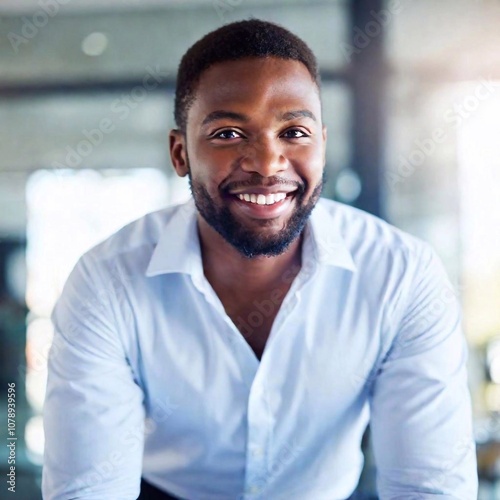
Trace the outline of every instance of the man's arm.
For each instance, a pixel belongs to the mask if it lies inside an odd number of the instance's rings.
[[[371,397],[371,426],[377,471],[377,486],[382,500],[419,498],[425,499],[441,498],[471,500],[477,499],[477,478],[475,448],[473,437],[470,395],[468,390],[466,369],[467,347],[461,327],[459,304],[441,263],[432,250],[425,244],[423,253],[411,282],[401,323],[390,352],[379,371]]]
[[[43,498],[47,500],[89,499],[137,499],[139,492],[142,463],[144,419],[143,392],[134,380],[119,333],[122,324],[116,313],[116,296],[105,276],[100,282],[97,269],[86,256],[78,262],[67,281],[52,315],[55,331],[48,362],[48,380],[44,411],[45,446],[42,485]]]

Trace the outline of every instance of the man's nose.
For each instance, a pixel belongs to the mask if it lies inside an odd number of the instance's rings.
[[[270,177],[288,168],[288,161],[286,158],[282,147],[278,141],[270,139],[263,139],[247,145],[244,152],[244,156],[241,163],[241,168],[245,171],[251,173],[257,172],[264,177]]]

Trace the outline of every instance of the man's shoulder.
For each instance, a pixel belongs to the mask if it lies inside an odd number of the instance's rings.
[[[322,224],[329,223],[340,235],[355,261],[363,256],[382,257],[388,259],[401,258],[406,261],[410,258],[420,256],[424,252],[432,251],[430,245],[421,239],[368,212],[336,201],[322,198],[318,204],[323,213]]]
[[[156,246],[165,227],[173,217],[182,217],[183,213],[187,218],[190,208],[188,203],[171,204],[156,211],[148,213],[128,223],[120,229],[87,251],[82,258],[92,259],[94,261],[111,261],[129,257],[150,254]]]

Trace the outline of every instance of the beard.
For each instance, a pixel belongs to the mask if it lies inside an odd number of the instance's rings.
[[[245,257],[250,259],[262,256],[271,257],[281,255],[302,232],[312,212],[320,197],[325,180],[325,172],[320,181],[315,187],[309,199],[305,200],[305,188],[301,185],[294,193],[294,197],[292,201],[295,205],[292,213],[282,228],[270,234],[270,231],[261,231],[257,228],[248,228],[241,224],[226,204],[218,205],[210,195],[205,187],[192,178],[190,168],[188,168],[189,183],[196,207],[200,214],[208,224],[239,252]],[[272,221],[260,220],[259,222],[264,229]]]

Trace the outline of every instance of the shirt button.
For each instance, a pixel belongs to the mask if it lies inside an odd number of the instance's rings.
[[[257,486],[253,485],[248,488],[248,493],[251,494],[257,494],[260,490],[261,489]]]
[[[254,447],[251,453],[253,457],[258,458],[262,457],[264,455],[264,451],[262,447]]]

